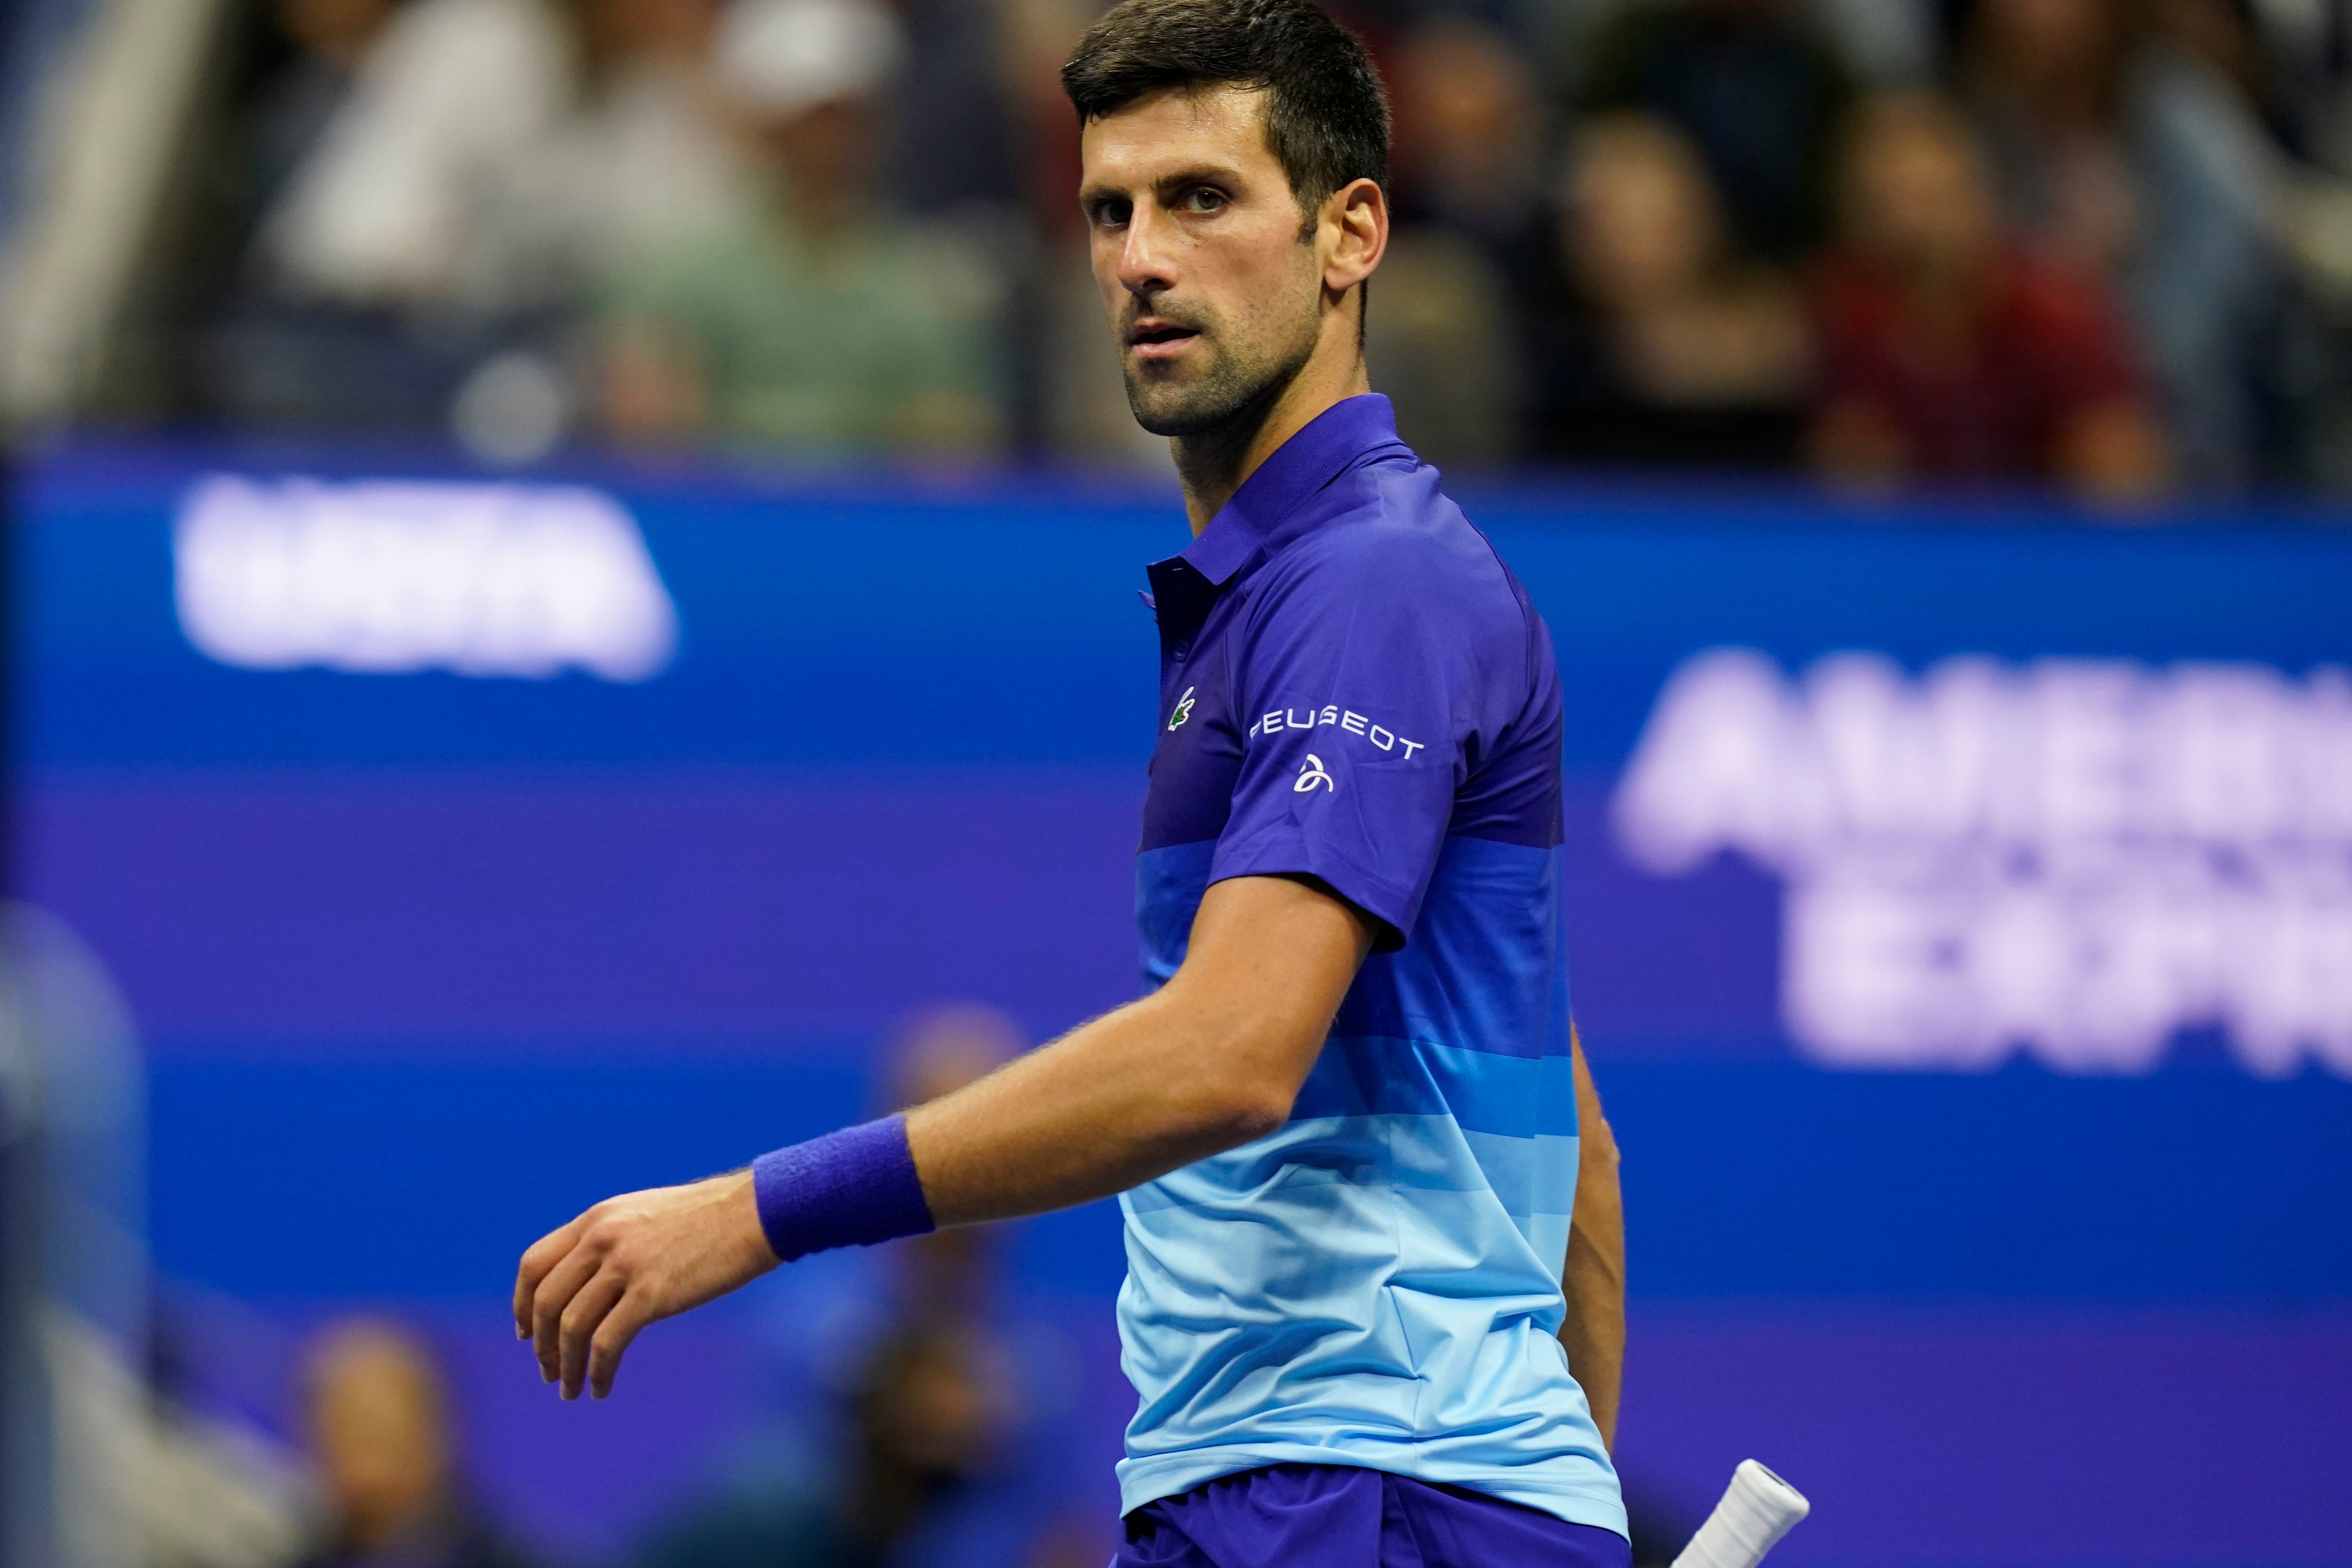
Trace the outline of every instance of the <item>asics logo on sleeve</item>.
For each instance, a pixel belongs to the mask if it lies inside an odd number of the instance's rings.
[[[1330,774],[1326,771],[1319,757],[1309,752],[1300,775],[1294,784],[1294,793],[1305,794],[1312,792],[1318,787],[1336,793],[1336,784]]]

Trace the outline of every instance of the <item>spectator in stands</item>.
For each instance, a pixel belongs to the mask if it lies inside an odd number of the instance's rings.
[[[509,199],[572,101],[573,51],[562,15],[532,0],[416,0],[394,8],[316,0],[285,0],[280,15],[304,55],[297,72],[329,85],[307,89],[292,77],[286,90],[324,107],[309,129],[297,104],[281,105],[287,122],[280,142],[308,142],[262,216],[242,285],[205,352],[207,379],[221,411],[255,422],[437,426],[466,374],[492,352],[516,314],[548,304],[550,280],[518,264],[506,216]]]
[[[885,100],[905,50],[894,16],[871,0],[740,0],[722,24],[716,68],[719,83],[745,118],[770,190],[759,211],[655,245],[618,269],[604,289],[604,408],[609,426],[622,437],[663,438],[701,434],[803,455],[974,452],[997,441],[991,331],[996,288],[986,266],[943,237],[882,209],[872,185],[886,144]]]
[[[469,1504],[457,1479],[454,1438],[446,1388],[435,1359],[414,1335],[388,1322],[351,1321],[330,1330],[311,1352],[307,1371],[307,1431],[330,1510],[328,1539],[311,1563],[321,1568],[523,1568],[528,1561],[502,1543]]]
[[[577,110],[566,116],[522,174],[511,196],[519,245],[534,247],[527,264],[564,281],[561,292],[570,295],[647,246],[681,230],[707,227],[730,218],[751,200],[746,172],[709,78],[709,58],[719,9],[717,0],[566,0],[577,19],[584,92]]]
[[[264,207],[273,206],[295,172],[301,167],[349,99],[361,69],[391,19],[394,0],[277,0],[272,12],[292,57],[274,79],[265,83],[251,110],[247,139],[252,152],[251,193]]]
[[[1741,259],[1731,246],[1725,215],[1696,148],[1676,128],[1654,116],[1622,111],[1591,121],[1577,132],[1570,147],[1562,192],[1560,304],[1546,323],[1532,445],[1538,457],[1612,463],[1768,466],[1795,462],[1811,352],[1798,294],[1779,272]]]
[[[1463,16],[1446,14],[1405,36],[1386,63],[1395,119],[1392,171],[1398,223],[1442,225],[1475,243],[1518,297],[1529,297],[1539,289],[1549,248],[1540,198],[1543,120],[1540,89],[1524,47],[1500,27]]]
[[[1748,253],[1781,263],[1798,259],[1822,238],[1829,228],[1835,139],[1854,92],[1849,70],[1801,0],[1666,0],[1623,8],[1600,29],[1582,97],[1586,113],[1638,109],[1675,123],[1696,143],[1728,213],[1737,242]]]
[[[1547,278],[1549,236],[1538,200],[1542,113],[1539,89],[1521,47],[1497,26],[1460,15],[1444,15],[1402,36],[1387,63],[1395,121],[1393,173],[1397,224],[1381,269],[1381,307],[1367,318],[1367,354],[1376,380],[1394,403],[1401,432],[1427,459],[1443,467],[1501,460],[1512,455],[1533,342],[1508,323],[1541,295]]]
[[[2156,7],[2131,0],[1954,0],[1952,26],[1967,98],[1988,139],[2010,220],[2051,257],[2106,279],[2118,292],[2177,438],[2184,475],[2204,482],[2241,482],[2255,473],[2264,444],[2263,380],[2283,280],[2272,243],[2280,182],[2279,153],[2245,94],[2216,65],[2214,35],[2245,24],[2227,0],[2183,0]]]
[[[478,458],[506,466],[528,465],[553,447],[577,421],[594,360],[592,340],[580,330],[582,309],[599,283],[638,253],[676,235],[712,229],[751,211],[754,202],[750,175],[710,84],[707,68],[718,0],[560,0],[577,45],[581,95],[543,136],[497,171],[500,189],[482,228],[480,246],[509,282],[487,351],[454,393],[449,413],[456,436]]]
[[[500,276],[484,235],[497,224],[497,200],[515,183],[516,172],[570,107],[573,89],[572,45],[560,15],[530,0],[415,0],[399,11],[362,62],[356,89],[302,167],[262,237],[268,254],[292,291],[341,303],[415,308],[487,308],[503,304],[518,280]]]
[[[2007,236],[1984,155],[1966,119],[1945,99],[1916,93],[1874,100],[1858,115],[1850,137],[1842,242],[1821,263],[1813,279],[1824,366],[1812,438],[1815,461],[1827,475],[1852,481],[1885,482],[1907,477],[1969,479],[2053,478],[2103,497],[2138,497],[2161,486],[2168,472],[2167,448],[2113,305],[2094,276],[2038,258]]]

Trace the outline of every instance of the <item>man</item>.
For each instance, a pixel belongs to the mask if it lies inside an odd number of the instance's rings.
[[[700,435],[804,454],[973,452],[996,440],[986,300],[994,290],[987,267],[941,231],[892,216],[877,199],[873,177],[888,142],[881,102],[900,71],[907,43],[890,8],[873,0],[743,0],[729,7],[717,34],[712,76],[742,131],[761,198],[655,237],[608,268],[601,290],[603,416],[614,435],[657,441]]]
[[[528,1560],[506,1546],[470,1503],[459,1469],[457,1432],[442,1373],[435,1356],[415,1335],[395,1324],[354,1319],[328,1329],[307,1358],[307,1431],[328,1516],[318,1551],[303,1560],[313,1568],[364,1568],[368,1565],[409,1564],[436,1568],[529,1568]]]
[[[1397,437],[1360,358],[1365,286],[1387,242],[1385,100],[1361,47],[1307,0],[1126,0],[1087,33],[1063,76],[1084,128],[1082,202],[1136,416],[1171,441],[1196,540],[1151,571],[1163,652],[1163,700],[1138,878],[1150,994],[931,1104],[767,1156],[745,1173],[608,1201],[530,1248],[518,1280],[516,1317],[551,1381],[603,1394],[635,1332],[808,1251],[1122,1195],[1130,1264],[1119,1322],[1139,1402],[1121,1469],[1128,1565],[1625,1564],[1624,1515],[1607,1451],[1622,1348],[1622,1247],[1612,1145],[1570,1036],[1559,926],[1560,701],[1549,638],[1512,577]]]
[[[1954,104],[1933,92],[1909,92],[1872,98],[1857,114],[1845,155],[1843,234],[1815,263],[1811,283],[1821,358],[1811,442],[1815,465],[1832,478],[1867,487],[1918,477],[1940,479],[2057,479],[2093,500],[2128,500],[2161,490],[2169,467],[2167,444],[2117,307],[2096,272],[2053,262],[2006,233],[1989,165],[1972,126]]]

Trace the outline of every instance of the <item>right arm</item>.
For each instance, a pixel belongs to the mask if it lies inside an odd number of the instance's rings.
[[[1338,1007],[1371,943],[1366,918],[1317,883],[1281,876],[1242,876],[1214,884],[1201,901],[1183,964],[1163,988],[905,1116],[903,1138],[929,1222],[942,1227],[1017,1217],[1108,1196],[1280,1128],[1321,1050]],[[531,1247],[520,1266],[513,1308],[519,1335],[533,1340],[544,1378],[562,1384],[564,1397],[606,1394],[626,1347],[645,1325],[710,1300],[777,1266],[759,1207],[752,1172],[610,1198]]]

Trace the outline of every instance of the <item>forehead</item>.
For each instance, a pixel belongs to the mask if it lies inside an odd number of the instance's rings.
[[[1082,132],[1082,178],[1088,187],[1144,187],[1173,173],[1223,168],[1235,174],[1280,176],[1280,167],[1267,142],[1265,117],[1271,94],[1262,89],[1216,86],[1169,89],[1151,93],[1112,113],[1087,122]]]

